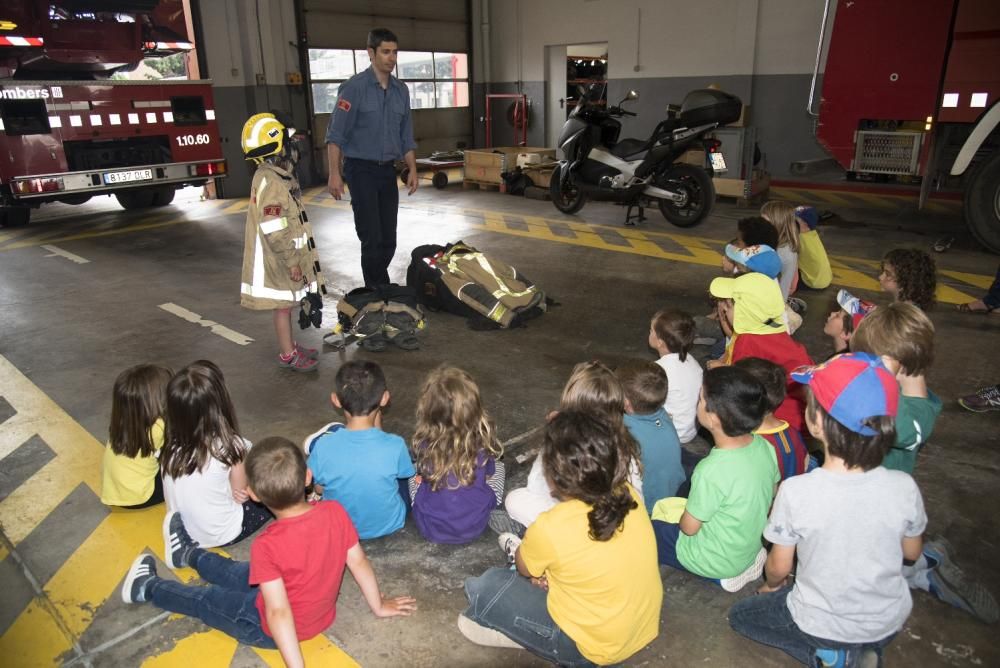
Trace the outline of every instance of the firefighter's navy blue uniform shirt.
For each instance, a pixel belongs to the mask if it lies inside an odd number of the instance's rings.
[[[413,133],[408,88],[395,77],[390,75],[388,89],[383,89],[371,67],[347,80],[339,89],[338,100],[332,113],[326,136],[326,142],[338,145],[344,157],[375,161],[399,160],[408,152],[417,148]]]

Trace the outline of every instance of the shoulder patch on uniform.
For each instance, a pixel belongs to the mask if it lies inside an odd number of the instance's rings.
[[[347,100],[342,98],[337,101],[337,108],[341,109],[346,112],[350,111],[352,104]]]
[[[263,207],[263,215],[267,216],[280,217],[282,210],[282,205],[271,205]]]

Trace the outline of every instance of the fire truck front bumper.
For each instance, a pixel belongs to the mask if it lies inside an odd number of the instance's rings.
[[[11,196],[16,200],[54,199],[62,196],[83,194],[94,195],[128,189],[160,186],[169,184],[184,185],[200,185],[210,179],[224,177],[227,171],[224,159],[203,161],[103,169],[16,177],[10,181]]]

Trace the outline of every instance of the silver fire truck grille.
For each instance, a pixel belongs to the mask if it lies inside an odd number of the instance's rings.
[[[886,174],[912,175],[917,173],[918,159],[924,133],[912,132],[858,131],[854,134],[856,150],[851,170],[858,172]]]

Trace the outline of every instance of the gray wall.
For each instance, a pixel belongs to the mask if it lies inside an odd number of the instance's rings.
[[[298,175],[305,186],[315,182],[317,177],[304,86],[287,85],[287,74],[300,72],[293,4],[282,0],[260,0],[256,4],[232,0],[201,1],[198,5],[199,15],[194,19],[199,23],[201,42],[198,46],[207,62],[203,76],[212,80],[217,120],[230,175],[219,183],[219,196],[229,198],[249,195],[250,175],[240,145],[243,124],[252,114],[278,109],[290,114],[300,130],[307,133]],[[261,38],[258,42],[258,19]]]
[[[532,121],[529,144],[544,138],[545,46],[600,42],[608,44],[609,101],[617,102],[630,87],[640,91],[641,98],[627,107],[641,115],[636,119],[624,119],[623,136],[643,136],[661,119],[667,102],[679,103],[687,91],[715,83],[751,105],[751,123],[756,126],[761,147],[772,175],[788,175],[791,161],[827,156],[814,139],[812,118],[805,112],[823,9],[823,0],[634,0],[570,2],[566,0],[490,1],[488,14],[482,15],[480,2],[473,2],[474,44],[482,50],[482,23],[488,23],[490,50],[488,62],[476,62],[477,98],[485,91],[523,91],[531,97]],[[476,142],[482,142],[481,111],[475,111]],[[837,1],[831,2],[832,15]]]

